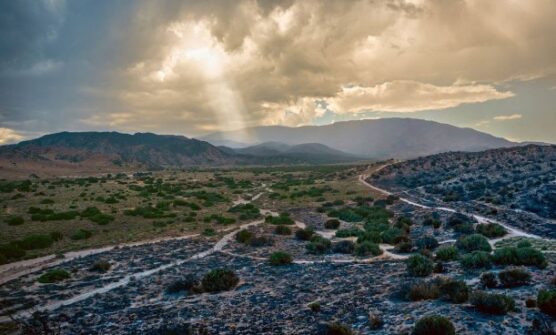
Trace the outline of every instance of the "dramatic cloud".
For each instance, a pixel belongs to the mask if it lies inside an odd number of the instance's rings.
[[[551,0],[505,1],[475,0],[392,0],[318,1],[314,0],[162,1],[101,2],[89,0],[75,2],[23,0],[3,3],[0,11],[6,19],[1,20],[0,45],[12,48],[0,48],[0,122],[38,120],[33,124],[48,124],[53,129],[116,129],[130,131],[144,130],[195,135],[213,131],[265,124],[299,125],[312,123],[326,115],[361,117],[366,112],[401,113],[449,110],[463,105],[488,103],[521,98],[510,86],[515,82],[556,77],[556,2]]]
[[[427,110],[435,110],[453,107],[466,103],[475,103],[506,98],[514,96],[511,92],[500,92],[490,85],[463,85],[457,84],[450,86],[438,86],[412,81],[393,81],[370,87],[363,87],[359,86],[345,87],[335,97],[328,100],[332,109],[338,112],[344,112],[355,113],[369,111],[400,112],[413,112]]]
[[[21,140],[25,137],[13,130],[8,128],[0,128],[0,143],[1,145],[16,142]]]
[[[520,114],[513,114],[509,115],[503,115],[494,117],[493,119],[497,121],[503,121],[521,119],[522,117],[522,115]]]

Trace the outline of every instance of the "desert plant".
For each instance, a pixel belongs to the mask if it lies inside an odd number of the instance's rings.
[[[544,254],[536,249],[529,247],[518,248],[508,247],[503,247],[495,250],[493,254],[493,262],[498,265],[518,265],[535,266],[539,268],[544,268],[548,265]]]
[[[469,296],[469,289],[465,282],[461,280],[448,279],[440,284],[440,291],[443,296],[450,302],[458,304],[463,303],[467,301]]]
[[[34,235],[30,235],[24,238],[18,242],[19,246],[22,248],[26,250],[41,249],[50,247],[53,243],[53,239],[48,235],[44,235],[36,234]]]
[[[450,320],[442,316],[436,315],[428,316],[422,318],[416,323],[413,331],[413,335],[455,335],[455,328]]]
[[[281,251],[276,251],[271,254],[269,258],[269,263],[272,265],[276,266],[287,265],[292,263],[293,259],[291,255],[285,252]]]
[[[196,276],[189,274],[182,278],[176,280],[170,283],[166,288],[166,292],[169,293],[176,293],[184,291],[188,291],[198,287],[199,285],[199,280]]]
[[[332,323],[327,325],[325,332],[322,334],[329,335],[352,335],[353,331],[347,326],[343,324],[337,323]]]
[[[351,241],[347,240],[343,240],[332,245],[332,251],[335,253],[346,254],[350,254],[354,253],[355,248],[355,244]]]
[[[11,215],[6,218],[5,221],[8,225],[13,226],[22,225],[24,222],[24,218],[21,216]]]
[[[495,274],[491,272],[485,272],[481,274],[480,278],[480,282],[483,287],[488,288],[494,288],[498,286],[498,282],[497,278]]]
[[[537,299],[537,304],[542,312],[556,318],[556,289],[550,290],[542,290],[538,292]]]
[[[477,234],[471,234],[473,235],[464,236],[459,239],[456,243],[457,248],[466,252],[480,251],[491,252],[492,249],[487,239],[483,235]]]
[[[452,246],[442,246],[436,250],[435,257],[437,259],[443,261],[449,261],[456,260],[458,257],[458,251],[456,247]]]
[[[367,241],[363,241],[365,242],[358,243],[356,244],[355,249],[355,253],[356,255],[361,257],[370,255],[377,256],[383,253],[382,252],[382,251],[378,245],[374,243]]]
[[[486,224],[478,224],[475,229],[477,233],[485,236],[488,238],[494,238],[501,237],[507,234],[507,230],[505,228],[498,224],[494,223],[488,223]]]
[[[485,314],[502,315],[514,310],[515,306],[514,300],[510,297],[500,294],[494,294],[486,293],[481,291],[477,291],[472,294],[470,298],[471,304],[479,311]]]
[[[530,284],[531,276],[526,270],[519,268],[510,268],[499,272],[498,277],[500,282],[502,286],[508,288],[521,286]]]
[[[327,220],[324,224],[324,227],[327,229],[338,229],[340,225],[340,221],[336,219],[329,219],[331,220]]]
[[[201,281],[203,290],[211,293],[231,290],[239,283],[239,279],[237,275],[231,270],[222,268],[212,270],[205,275]]]
[[[62,281],[71,277],[70,273],[62,269],[51,269],[42,275],[36,280],[41,283],[53,283],[57,282]]]
[[[433,270],[433,262],[428,258],[421,255],[412,255],[407,259],[406,263],[406,267],[408,274],[412,276],[423,277],[427,276],[431,274]]]
[[[435,237],[430,236],[426,236],[419,239],[415,243],[418,249],[424,249],[433,250],[437,248],[439,244]]]
[[[314,235],[314,231],[312,228],[308,227],[306,228],[297,230],[295,233],[296,238],[300,240],[306,241],[310,240],[313,236]]]
[[[316,235],[311,238],[311,240],[306,246],[307,251],[312,254],[323,254],[327,252],[331,247],[331,243],[330,240],[320,236]]]
[[[464,268],[469,269],[479,269],[483,268],[487,269],[491,267],[491,257],[488,252],[480,251],[475,251],[468,254],[463,255],[460,259],[461,264]]]
[[[275,227],[274,233],[278,235],[290,235],[292,234],[292,230],[287,226],[281,225],[279,225]]]
[[[81,240],[90,238],[92,236],[92,232],[89,231],[84,229],[78,229],[78,230],[74,232],[75,233],[71,235],[71,239],[76,240]]]
[[[245,244],[249,243],[249,242],[254,236],[255,235],[251,232],[245,229],[243,229],[236,233],[235,238],[237,242]]]

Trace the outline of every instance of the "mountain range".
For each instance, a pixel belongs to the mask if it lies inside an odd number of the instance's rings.
[[[363,159],[376,159],[391,158],[404,159],[451,151],[479,151],[487,149],[513,146],[518,144],[473,129],[461,128],[435,122],[411,119],[383,119],[340,122],[324,126],[309,126],[293,128],[279,126],[250,128],[243,131],[216,133],[197,139],[173,135],[160,135],[149,133],[126,134],[115,132],[61,132],[10,145],[0,146],[0,177],[13,175],[26,176],[31,174],[44,175],[56,175],[97,173],[145,169],[176,168],[198,166],[270,165],[291,164],[323,164],[351,162]],[[252,141],[237,148],[246,132]],[[225,146],[231,142],[235,147]]]
[[[363,120],[339,122],[328,125],[318,126],[289,127],[277,126],[255,127],[234,131],[215,133],[200,138],[216,145],[233,146],[241,145],[245,146],[267,142],[277,142],[292,145],[307,143],[318,143],[343,152],[362,157],[378,159],[393,158],[404,159],[451,151],[478,151],[516,145],[516,143],[468,128],[461,128],[431,121],[405,118],[390,118],[388,119]]]

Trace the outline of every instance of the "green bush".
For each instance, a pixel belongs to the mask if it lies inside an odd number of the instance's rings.
[[[16,260],[24,257],[26,253],[27,252],[16,243],[13,242],[8,244],[0,245],[0,253],[3,257],[2,263],[6,263],[10,261]]]
[[[408,284],[402,285],[399,293],[400,297],[401,298],[408,301],[416,301],[425,300],[436,299],[440,297],[440,289],[437,281],[431,280],[433,281],[421,281]]]
[[[24,220],[22,216],[11,215],[6,218],[5,221],[8,225],[13,226],[22,225],[24,222]]]
[[[355,250],[355,244],[351,241],[347,240],[343,240],[332,245],[332,250],[334,253],[347,254],[353,254]]]
[[[199,284],[199,279],[193,275],[187,275],[184,277],[176,280],[172,282],[167,286],[165,291],[170,294],[177,293],[184,291],[189,291],[198,288]]]
[[[489,269],[492,265],[491,256],[488,252],[480,251],[475,251],[464,255],[460,258],[460,262],[463,267],[467,269]]]
[[[519,248],[507,247],[503,247],[495,250],[493,254],[493,262],[498,265],[516,265],[535,266],[539,268],[544,268],[548,265],[544,254],[536,249],[529,247]]]
[[[269,258],[269,263],[272,265],[276,266],[287,265],[292,263],[293,259],[291,255],[285,252],[281,251],[276,251],[271,254]]]
[[[38,278],[38,282],[43,283],[51,283],[58,282],[62,281],[71,277],[70,273],[62,269],[53,269],[48,271],[42,275]]]
[[[422,318],[416,323],[413,331],[413,335],[454,335],[456,334],[454,326],[450,320],[442,316],[433,315],[431,316],[427,316]]]
[[[276,225],[291,225],[295,224],[294,220],[290,218],[289,214],[287,213],[280,213],[280,215],[276,216],[266,216],[265,221],[267,223],[273,224]]]
[[[71,236],[71,239],[76,240],[81,240],[90,238],[92,236],[92,232],[85,229],[78,229],[78,230],[74,232]]]
[[[43,235],[37,234],[35,235],[30,235],[24,238],[18,242],[19,246],[24,249],[27,250],[42,249],[50,247],[53,243],[54,242],[50,235]]]
[[[340,229],[336,231],[335,236],[341,238],[352,237],[356,237],[363,233],[364,232],[360,229],[354,227],[352,228]]]
[[[280,235],[290,235],[292,234],[292,230],[287,226],[282,225],[278,225],[277,227],[276,225],[275,231],[274,229],[275,234]]]
[[[551,290],[542,290],[538,292],[537,299],[537,304],[542,312],[556,318],[556,288]]]
[[[531,276],[526,270],[518,268],[509,268],[511,269],[506,269],[498,273],[498,277],[500,282],[503,287],[509,288],[527,285],[531,282]]]
[[[296,238],[300,240],[307,241],[311,239],[314,235],[315,234],[313,229],[311,227],[307,227],[307,228],[297,230],[295,233]]]
[[[373,243],[369,241],[364,241],[356,244],[355,249],[355,254],[358,256],[362,257],[371,255],[373,256],[377,256],[383,253],[378,244]]]
[[[323,237],[317,235],[312,237],[310,241],[306,246],[307,251],[311,254],[323,254],[329,251],[331,247],[331,241]]]
[[[366,232],[361,232],[358,236],[357,240],[358,244],[366,241],[374,243],[379,244],[382,242],[382,238],[380,233],[375,231],[364,231]]]
[[[245,229],[243,229],[236,233],[235,238],[237,242],[246,244],[250,242],[250,241],[254,236],[255,235],[251,232]]]
[[[515,306],[514,300],[510,297],[500,294],[491,294],[480,291],[477,291],[472,294],[470,299],[473,306],[479,311],[486,314],[499,315],[503,315],[509,312],[514,310]]]
[[[480,282],[483,287],[488,288],[494,288],[498,286],[498,282],[497,278],[495,274],[491,272],[486,272],[481,274],[480,278]]]
[[[201,282],[203,290],[210,293],[216,292],[227,291],[233,289],[239,282],[239,278],[232,270],[219,268],[212,270],[204,276]]]
[[[64,236],[61,232],[55,231],[54,231],[49,234],[49,235],[54,242],[62,240]]]
[[[383,242],[389,244],[394,245],[406,239],[406,236],[404,231],[398,228],[390,228],[383,232],[382,231],[381,237]]]
[[[461,280],[448,279],[441,283],[440,287],[440,291],[442,295],[449,301],[453,303],[459,304],[463,303],[467,301],[469,296],[469,289],[465,282]]]
[[[338,229],[340,225],[340,221],[336,219],[329,219],[331,220],[327,220],[324,224],[325,229]]]
[[[433,270],[433,262],[428,258],[424,256],[420,255],[412,255],[407,259],[406,263],[406,267],[408,274],[412,276],[423,277],[427,276],[431,274]]]
[[[437,260],[444,261],[450,261],[457,260],[458,256],[458,250],[456,247],[452,246],[442,246],[436,250],[436,252],[435,256]]]
[[[471,234],[473,235],[464,236],[457,241],[456,244],[457,248],[466,252],[480,251],[491,252],[492,249],[487,239],[483,235],[477,234]]]
[[[488,238],[494,238],[501,237],[507,234],[507,230],[505,228],[498,224],[494,223],[490,223],[486,224],[478,224],[476,227],[476,231],[477,233],[485,236]]]

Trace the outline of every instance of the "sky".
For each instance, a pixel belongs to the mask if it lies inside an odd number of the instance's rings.
[[[398,117],[419,118],[472,128],[517,141],[556,141],[556,0],[385,0],[343,1],[241,0],[233,1],[115,0],[109,1],[19,0],[0,2],[0,145],[59,131],[112,130],[126,132],[150,132],[198,137],[211,132],[263,125],[320,125],[343,120]]]

